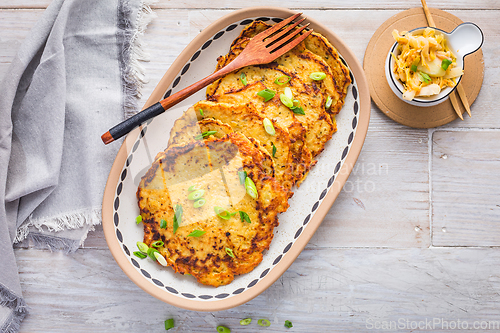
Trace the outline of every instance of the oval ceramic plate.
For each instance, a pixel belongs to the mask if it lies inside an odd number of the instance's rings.
[[[294,196],[289,200],[290,208],[279,217],[280,225],[275,230],[274,238],[269,249],[264,254],[264,259],[252,272],[238,276],[228,285],[216,288],[202,285],[190,276],[183,276],[148,259],[139,259],[132,254],[137,250],[136,242],[143,239],[142,225],[135,222],[135,217],[139,214],[136,193],[140,179],[149,168],[156,154],[165,149],[173,122],[191,105],[205,98],[204,89],[178,105],[133,131],[126,138],[119,151],[109,176],[104,195],[102,212],[104,233],[111,252],[118,264],[131,280],[148,293],[167,303],[186,309],[201,311],[216,311],[230,308],[248,301],[261,293],[280,277],[296,258],[313,235],[336,198],[350,173],[361,150],[368,128],[370,109],[370,97],[367,82],[360,64],[354,55],[338,37],[318,22],[308,18],[312,28],[321,33],[335,46],[350,70],[353,83],[349,88],[344,106],[337,118],[338,130],[318,158],[318,162],[300,188],[293,188]],[[295,14],[288,9],[255,7],[234,12],[213,23],[199,34],[184,50],[162,79],[147,102],[148,106],[212,73],[218,56],[227,52],[231,43],[246,25],[257,19],[273,23]]]

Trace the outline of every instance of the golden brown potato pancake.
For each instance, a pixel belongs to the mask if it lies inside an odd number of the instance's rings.
[[[175,271],[184,274],[191,274],[202,284],[213,286],[229,284],[237,275],[249,272],[262,261],[262,252],[268,248],[273,236],[273,230],[278,224],[277,215],[287,209],[290,192],[285,189],[272,177],[265,174],[257,156],[262,154],[246,137],[238,133],[230,133],[219,139],[193,141],[183,146],[172,146],[160,154],[147,173],[142,179],[137,192],[137,196],[144,227],[144,243],[151,247],[154,242],[160,241],[164,244],[156,248]],[[255,184],[259,196],[255,199],[248,195],[238,173],[243,171]],[[207,201],[202,207],[194,208],[194,201],[188,198],[190,186],[204,191],[203,198]],[[224,208],[229,215],[222,214],[228,219],[221,218],[215,211],[215,206]],[[182,213],[177,220],[178,227],[174,233],[174,213],[179,211],[182,206]],[[248,215],[250,223],[240,217],[240,211]],[[161,228],[162,220],[166,221],[166,228]],[[198,237],[191,234],[198,229]]]

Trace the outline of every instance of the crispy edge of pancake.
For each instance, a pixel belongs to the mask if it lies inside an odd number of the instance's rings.
[[[325,62],[323,58],[307,49],[303,41],[296,47],[278,58],[274,61],[280,66],[296,74],[303,83],[311,88],[314,94],[322,93],[325,97],[325,102],[328,97],[332,99],[330,107],[325,108],[334,123],[336,114],[338,114],[343,104],[342,98],[341,90],[337,84],[333,73],[329,65]],[[240,37],[239,42],[233,45],[230,51],[225,57],[224,62],[224,66],[234,60],[243,50],[249,42],[250,38],[244,37]],[[323,72],[327,75],[325,79],[318,81],[310,79],[309,75],[314,72]],[[313,68],[306,70],[308,66]]]
[[[216,133],[205,138],[205,140],[213,140],[218,139],[234,131],[230,125],[215,119],[202,119],[198,120],[198,115],[199,111],[193,107],[191,107],[186,111],[175,121],[170,133],[168,147],[176,145],[177,146],[187,144],[195,140],[196,136],[206,131],[211,130],[224,129],[224,134],[222,135]],[[255,158],[264,166],[264,172],[271,177],[275,177],[275,164],[270,154],[264,148],[260,147],[264,156]],[[155,161],[158,157],[158,154],[155,158]]]
[[[325,111],[324,104],[327,98],[322,94],[315,94],[311,87],[303,83],[301,79],[294,73],[284,68],[276,63],[271,63],[264,65],[248,66],[224,76],[219,82],[215,94],[219,94],[241,88],[240,79],[240,73],[245,73],[249,85],[256,81],[264,80],[263,83],[275,91],[278,97],[285,87],[274,83],[275,78],[285,75],[291,78],[286,85],[292,90],[295,99],[299,100],[304,110],[305,114],[301,115],[296,115],[296,119],[303,124],[306,129],[306,135],[305,142],[314,157],[318,155],[322,152],[327,141],[332,137],[334,127],[330,115]],[[282,108],[288,112],[293,113],[293,111],[287,108]]]
[[[308,50],[323,58],[330,67],[334,76],[340,97],[336,104],[332,104],[331,110],[334,114],[338,114],[343,106],[349,85],[352,83],[348,67],[344,63],[340,57],[336,49],[328,40],[325,36],[317,32],[313,31],[305,40],[303,43]],[[257,20],[248,25],[243,29],[238,37],[231,43],[231,49],[241,42],[244,38],[251,38],[270,27],[270,25],[262,21]],[[220,58],[221,63],[217,65],[218,68],[225,66],[228,62],[226,58]]]
[[[273,230],[278,224],[277,215],[285,211],[289,207],[288,202],[290,193],[285,190],[273,178],[263,174],[258,165],[253,161],[253,155],[258,153],[256,149],[247,138],[237,133],[230,133],[225,138],[200,142],[192,142],[185,146],[174,146],[166,150],[159,159],[155,161],[142,180],[137,192],[137,196],[144,225],[144,242],[150,246],[152,242],[162,239],[166,245],[157,249],[166,258],[168,265],[172,267],[174,271],[183,274],[191,274],[202,284],[214,286],[224,285],[230,283],[236,275],[250,272],[261,262],[263,257],[262,252],[268,248],[274,235]],[[164,229],[159,228],[160,221],[154,221],[154,212],[149,211],[141,205],[146,199],[147,194],[146,185],[153,179],[161,165],[163,159],[172,162],[168,155],[177,155],[185,153],[197,146],[212,145],[227,139],[238,146],[238,150],[245,156],[243,168],[248,172],[248,176],[253,179],[260,195],[255,202],[256,210],[259,210],[259,223],[254,221],[252,227],[258,231],[251,240],[251,245],[237,254],[235,258],[230,258],[219,249],[220,256],[212,255],[200,260],[191,250],[192,255],[184,256],[180,255],[176,256],[175,247],[169,251],[168,244],[180,235],[174,235],[170,228]],[[173,219],[173,208],[170,204],[167,209]],[[213,267],[227,266],[219,270]],[[229,237],[227,231],[224,236]],[[189,246],[189,241],[184,237]],[[213,240],[217,242],[216,236]]]
[[[286,189],[291,189],[297,180],[292,173],[293,157],[291,151],[291,141],[288,132],[281,127],[274,119],[271,119],[276,133],[272,136],[265,131],[263,123],[265,118],[258,114],[254,107],[250,104],[235,104],[221,103],[209,101],[199,101],[194,106],[195,110],[203,109],[203,116],[199,113],[197,113],[199,119],[215,118],[231,126],[234,131],[244,134],[246,137],[256,139],[265,150],[272,156],[273,150],[273,144],[276,148],[277,156],[273,158],[275,165],[275,177]]]
[[[296,185],[298,186],[305,178],[311,167],[312,161],[312,155],[309,149],[305,146],[306,132],[305,128],[300,122],[296,120],[295,116],[288,111],[290,110],[285,110],[290,116],[287,122],[282,119],[283,113],[280,113],[278,109],[281,104],[279,97],[275,97],[266,103],[262,98],[258,97],[250,99],[241,97],[247,95],[246,90],[253,90],[254,95],[255,93],[266,88],[262,82],[258,81],[249,84],[239,89],[223,93],[219,95],[213,95],[209,97],[208,101],[236,104],[251,103],[260,115],[274,119],[288,131],[291,142],[291,150],[293,162],[293,171],[294,176],[297,180]],[[268,112],[276,107],[276,114]]]
[[[194,127],[196,123],[189,123],[185,122],[184,113],[181,117],[177,119],[179,122],[173,126],[169,139],[168,146],[177,145],[182,145],[193,140],[195,136],[205,132],[212,131],[217,131],[209,137],[216,138],[221,138],[225,135],[233,132],[231,126],[220,121],[215,119],[204,119],[196,122],[198,128]],[[180,127],[183,130],[176,130]]]

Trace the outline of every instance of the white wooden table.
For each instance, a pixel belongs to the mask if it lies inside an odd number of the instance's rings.
[[[376,331],[385,327],[395,331],[456,331],[467,326],[471,331],[500,332],[500,156],[500,2],[495,0],[428,0],[428,6],[448,11],[463,20],[477,23],[486,35],[483,46],[485,73],[482,89],[472,108],[472,116],[435,129],[424,130],[407,128],[388,119],[373,104],[369,129],[364,147],[345,187],[315,235],[295,262],[276,283],[258,297],[234,309],[218,312],[192,312],[168,305],[145,293],[129,280],[117,265],[108,249],[100,226],[90,234],[83,248],[71,255],[31,249],[17,249],[16,254],[24,296],[31,309],[21,327],[21,332],[162,332],[164,319],[175,318],[175,332],[214,332],[217,325],[224,324],[236,332],[256,332],[258,325],[240,326],[239,320],[247,317],[269,319],[273,326],[259,330],[263,332],[291,332]],[[390,17],[403,10],[420,6],[420,1],[320,0],[313,1],[227,0],[197,1],[181,0],[177,1],[161,0],[154,7],[158,16],[149,26],[144,38],[152,60],[145,64],[149,81],[143,91],[144,101],[172,62],[188,43],[207,25],[233,10],[251,5],[275,5],[298,9],[332,29],[344,40],[362,63],[366,46],[376,29]],[[1,0],[0,5],[0,78],[2,78],[19,45],[50,0]],[[294,327],[290,330],[283,326],[284,320],[292,320]]]

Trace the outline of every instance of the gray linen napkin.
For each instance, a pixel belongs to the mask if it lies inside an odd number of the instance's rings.
[[[142,72],[136,61],[140,60],[140,36],[153,15],[147,4],[140,0],[53,0],[20,48],[0,86],[0,203],[0,250],[3,255],[0,261],[0,328],[2,332],[16,332],[28,309],[23,298],[12,243],[24,242],[36,247],[62,250],[68,252],[74,251],[83,243],[89,230],[101,222],[100,213],[102,196],[109,171],[120,144],[104,146],[99,136],[137,108]]]

